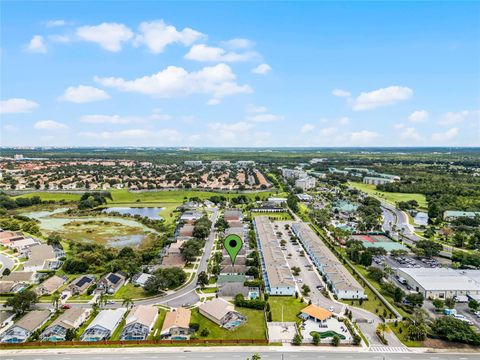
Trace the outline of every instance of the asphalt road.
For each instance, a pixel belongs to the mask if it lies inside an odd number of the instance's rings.
[[[156,350],[146,352],[139,349],[135,351],[131,351],[126,349],[113,349],[109,352],[99,352],[87,351],[84,353],[70,353],[65,350],[56,350],[55,353],[51,352],[41,352],[40,350],[30,353],[13,354],[9,353],[2,356],[2,360],[127,360],[131,359],[140,360],[154,359],[163,360],[194,360],[217,359],[241,360],[250,358],[255,353],[255,349],[249,350],[243,348],[236,351],[214,350],[186,350],[180,349],[176,351],[166,351],[157,348]],[[416,354],[414,353],[382,353],[360,352],[340,352],[322,351],[321,349],[300,351],[296,350],[284,350],[280,348],[275,350],[259,351],[262,360],[291,360],[295,359],[308,360],[320,359],[331,360],[348,360],[352,359],[357,360],[474,360],[478,359],[478,354],[459,354],[423,353]]]

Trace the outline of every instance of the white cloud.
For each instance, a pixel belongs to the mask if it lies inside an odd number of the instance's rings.
[[[248,104],[245,109],[246,112],[249,113],[263,113],[267,111],[267,108],[263,106],[257,106],[253,104]]]
[[[214,47],[208,46],[204,44],[198,44],[191,47],[189,51],[184,57],[189,60],[208,62],[238,62],[247,61],[255,58],[259,55],[254,51],[250,51],[243,53],[238,53],[232,51],[228,52],[224,49],[219,47]]]
[[[48,37],[50,41],[54,42],[63,43],[68,43],[72,40],[71,39],[69,36],[65,35],[60,35],[56,34],[58,35],[51,35]]]
[[[271,71],[272,69],[269,64],[263,63],[252,69],[251,72],[255,74],[264,75]]]
[[[210,123],[207,126],[209,130],[208,135],[205,137],[208,138],[208,142],[224,145],[228,145],[233,143],[237,144],[238,141],[244,142],[244,135],[250,132],[253,126],[252,124],[245,122],[241,121],[234,123],[224,123],[220,122]]]
[[[464,111],[452,112],[448,112],[443,115],[442,116],[439,121],[439,125],[446,126],[459,124],[471,117],[477,116],[477,120],[478,118],[480,121],[480,111],[476,111],[462,110]]]
[[[151,115],[145,116],[132,116],[110,115],[99,114],[85,115],[81,116],[80,119],[81,122],[95,124],[119,124],[142,123],[158,120],[160,121],[171,120],[172,116],[163,113],[156,108]]]
[[[207,94],[212,96],[214,104],[219,102],[221,98],[231,95],[242,93],[249,93],[253,90],[247,85],[240,85],[235,82],[236,77],[231,68],[225,64],[220,64],[210,67],[205,67],[198,71],[188,72],[183,68],[174,66],[170,66],[155,74],[131,80],[127,80],[113,77],[107,78],[95,77],[95,81],[103,85],[103,86],[116,88],[121,91],[142,93],[157,98],[168,98],[184,96],[195,94]]]
[[[90,132],[82,132],[78,134],[81,137],[102,140],[135,139],[142,139],[140,140],[149,139],[161,139],[163,143],[166,138],[170,141],[174,141],[179,139],[181,135],[177,130],[173,129],[162,129],[157,131],[153,131],[137,128],[118,131]]]
[[[410,113],[409,120],[412,122],[418,123],[420,122],[424,122],[428,119],[429,115],[429,113],[425,110],[416,110],[418,111],[414,111],[411,115]]]
[[[157,54],[163,52],[166,46],[170,44],[179,43],[185,46],[189,46],[195,42],[205,37],[205,35],[197,31],[190,28],[185,28],[179,32],[174,26],[165,24],[163,20],[147,22],[142,22],[139,27],[140,34],[136,36],[134,41],[136,45],[145,44],[151,52]]]
[[[360,144],[365,145],[365,144],[372,145],[371,142],[376,139],[380,136],[378,133],[366,130],[361,130],[363,131],[354,132],[350,133],[348,137],[349,137],[350,141],[350,145],[356,145]]]
[[[19,129],[15,126],[11,124],[6,124],[3,126],[3,130],[5,131],[12,132],[17,132]]]
[[[237,38],[226,41],[223,41],[222,44],[223,45],[229,48],[234,49],[243,49],[250,48],[254,46],[254,43],[250,40],[242,38]]]
[[[431,137],[433,141],[438,142],[446,142],[455,139],[458,135],[459,132],[458,128],[454,127],[444,132],[437,133],[433,133]]]
[[[45,25],[46,27],[51,28],[56,27],[60,27],[68,25],[69,23],[64,20],[60,19],[56,19],[58,20],[51,20],[46,22]]]
[[[105,22],[95,26],[83,26],[76,29],[76,35],[81,39],[85,41],[93,42],[98,44],[107,51],[116,52],[120,51],[124,42],[126,42],[132,39],[134,34],[128,27],[123,24],[115,23],[107,23]]]
[[[247,116],[247,120],[255,122],[272,122],[279,121],[284,119],[284,116],[277,115],[265,113],[261,113],[263,114],[251,115],[253,116]]]
[[[33,101],[22,98],[13,98],[9,99],[0,101],[0,114],[13,113],[29,113],[34,109],[38,107],[38,103]]]
[[[347,125],[351,122],[350,121],[348,117],[341,117],[338,121],[339,124],[342,125]]]
[[[28,45],[26,49],[26,51],[33,53],[40,53],[44,54],[47,53],[47,48],[44,39],[44,37],[40,35],[36,35],[34,36],[33,36]]]
[[[390,105],[394,104],[400,101],[405,101],[413,96],[413,92],[410,88],[406,87],[396,86],[392,86],[384,88],[379,89],[369,92],[362,92],[357,98],[353,100],[352,104],[354,111],[361,111],[373,109],[379,107]]]
[[[307,133],[313,131],[315,128],[315,126],[311,124],[305,124],[300,128],[300,132],[303,133]]]
[[[350,97],[351,95],[351,93],[347,91],[340,89],[335,89],[333,90],[332,91],[332,95],[339,97]]]
[[[400,135],[400,138],[404,140],[415,141],[419,141],[423,140],[422,136],[420,135],[414,127],[406,127],[408,128],[404,128]]]
[[[105,91],[91,86],[80,85],[76,87],[68,87],[65,91],[63,95],[58,99],[71,102],[78,103],[85,103],[99,101],[109,99],[110,97]]]
[[[393,128],[396,129],[401,129],[405,127],[405,125],[401,123],[397,123],[393,125]]]
[[[212,106],[217,105],[221,103],[221,100],[217,98],[212,98],[207,101],[207,105],[211,105]]]
[[[66,129],[69,127],[66,125],[53,120],[43,120],[35,123],[34,126],[35,129],[44,130],[61,130]]]

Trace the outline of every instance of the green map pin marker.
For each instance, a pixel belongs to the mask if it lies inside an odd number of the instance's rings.
[[[224,240],[224,247],[229,255],[232,262],[232,265],[236,264],[235,263],[236,258],[243,244],[241,239],[238,235],[234,234],[229,234]]]

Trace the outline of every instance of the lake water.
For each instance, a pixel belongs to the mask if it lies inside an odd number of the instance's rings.
[[[90,221],[101,222],[101,221],[120,224],[130,228],[137,229],[126,234],[123,230],[119,232],[115,231],[115,226],[102,226],[102,240],[110,246],[117,247],[123,247],[129,245],[135,246],[139,244],[147,238],[148,234],[157,232],[149,228],[137,221],[120,217],[99,216],[95,217],[63,217],[58,215],[68,210],[68,208],[61,208],[51,211],[40,211],[21,214],[39,221],[39,225],[42,231],[51,232],[58,232],[67,238],[75,239],[79,239],[79,232],[86,230],[90,227],[87,223],[80,228],[67,225],[73,222],[82,223]],[[91,241],[93,236],[86,232],[80,236],[82,240]],[[98,230],[98,224],[97,227],[93,226],[90,228]],[[74,236],[73,232],[77,233]]]
[[[132,216],[139,215],[142,217],[146,217],[153,220],[159,220],[164,219],[158,214],[165,208],[159,207],[110,207],[103,210],[107,214],[114,212],[119,213],[123,215],[128,215]]]

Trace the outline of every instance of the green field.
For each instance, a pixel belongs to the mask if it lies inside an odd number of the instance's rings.
[[[376,189],[375,185],[366,184],[362,183],[354,182],[349,182],[349,185],[370,195],[377,197],[386,201],[387,202],[394,204],[401,201],[416,200],[418,203],[420,208],[427,209],[427,203],[425,195],[421,194],[409,193],[397,193],[385,192],[377,190]]]
[[[270,310],[272,314],[272,321],[277,322],[284,321],[287,322],[300,322],[298,315],[302,309],[308,305],[292,296],[270,296],[268,300],[270,306]],[[283,320],[282,319],[282,309],[283,311]]]
[[[192,309],[191,323],[198,323],[200,327],[197,333],[199,335],[201,331],[206,327],[209,331],[209,335],[206,337],[199,336],[200,339],[266,339],[266,328],[263,311],[237,307],[236,310],[247,318],[246,322],[233,330],[227,330],[219,326],[199,313],[198,308]]]
[[[30,192],[32,193],[28,193],[16,196],[13,198],[19,198],[21,197],[26,198],[30,198],[34,196],[38,196],[44,201],[59,201],[63,200],[68,201],[77,201],[81,198],[81,193],[70,193],[48,192]]]
[[[119,299],[121,300],[127,297],[133,299],[137,299],[147,297],[148,295],[141,286],[136,286],[130,282],[129,283],[121,287],[113,296],[114,299]]]

